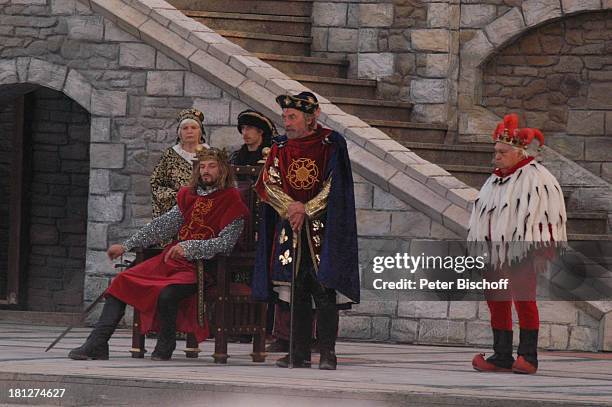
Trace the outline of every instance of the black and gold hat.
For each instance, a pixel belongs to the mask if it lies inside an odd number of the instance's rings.
[[[237,127],[239,132],[241,132],[241,126],[246,125],[252,126],[263,130],[264,136],[269,138],[274,137],[278,134],[277,130],[273,122],[267,117],[261,113],[253,110],[248,109],[242,112],[238,116],[238,122]]]
[[[312,114],[316,111],[319,106],[318,100],[314,94],[306,91],[294,96],[290,95],[280,95],[275,99],[282,109],[291,108],[296,109],[308,114]]]
[[[188,108],[190,109],[185,109],[179,112],[177,119],[178,124],[177,127],[177,135],[179,134],[182,123],[186,120],[192,120],[196,121],[199,125],[201,130],[201,143],[205,142],[205,136],[206,134],[203,125],[204,118],[204,114],[200,110],[193,108]]]

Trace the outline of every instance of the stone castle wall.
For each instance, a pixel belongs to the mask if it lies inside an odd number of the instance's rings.
[[[579,15],[543,26],[529,33],[493,57],[484,68],[483,105],[502,117],[509,109],[520,113],[529,126],[541,128],[546,135],[546,143],[567,157],[610,182],[612,178],[612,55],[612,11]]]

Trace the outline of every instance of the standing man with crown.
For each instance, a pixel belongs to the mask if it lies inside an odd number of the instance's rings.
[[[537,129],[525,128],[519,130],[517,114],[509,114],[498,125],[493,134],[495,145],[495,170],[482,187],[474,205],[469,224],[468,241],[484,243],[491,251],[491,273],[496,273],[496,277],[508,277],[510,282],[509,291],[500,297],[490,292],[485,293],[491,316],[491,325],[493,332],[493,355],[485,359],[483,354],[476,355],[472,362],[474,369],[486,372],[512,371],[516,373],[533,374],[538,369],[537,350],[539,326],[539,317],[536,299],[536,269],[550,257],[552,247],[567,242],[564,198],[559,184],[552,174],[527,153],[527,146],[536,138],[541,146],[544,142],[543,134]],[[513,357],[512,304],[513,300],[518,315],[520,331],[516,362]]]
[[[341,135],[316,123],[320,110],[316,96],[308,91],[295,95],[281,95],[276,99],[282,109],[286,136],[276,137],[256,187],[258,194],[263,202],[256,263],[252,286],[254,298],[268,301],[272,285],[282,301],[291,302],[294,322],[292,332],[295,343],[289,354],[276,362],[278,367],[310,367],[311,361],[312,301],[316,305],[320,352],[319,370],[335,370],[337,363],[335,348],[338,326],[338,303],[359,303],[360,293],[357,248],[357,235],[352,174],[345,140]]]
[[[115,277],[106,292],[106,298],[101,315],[93,330],[83,345],[70,351],[69,357],[76,360],[99,359],[109,359],[108,341],[124,314],[127,303],[140,312],[142,334],[152,330],[159,332],[157,344],[151,356],[152,360],[169,360],[176,346],[176,331],[194,333],[199,343],[208,337],[206,318],[198,318],[198,308],[196,269],[192,260],[209,259],[220,253],[230,253],[242,232],[244,221],[248,216],[248,208],[244,205],[239,192],[234,186],[234,178],[225,151],[201,146],[196,152],[198,165],[194,165],[190,185],[180,189],[177,195],[177,204],[168,212],[152,221],[123,243],[110,246],[107,253],[111,260],[136,247],[147,247],[152,244],[174,239],[172,243],[166,245],[162,253],[119,274]]]

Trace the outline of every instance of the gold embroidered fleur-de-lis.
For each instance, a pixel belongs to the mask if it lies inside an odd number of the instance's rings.
[[[318,231],[324,227],[324,225],[322,221],[318,220],[314,220],[312,223],[313,229],[313,231]]]
[[[284,228],[283,228],[279,236],[279,243],[281,244],[285,243],[288,239],[288,237]]]
[[[315,256],[317,263],[318,264],[320,264],[320,256],[321,255],[317,254]]]
[[[315,235],[315,236],[312,237],[313,241],[315,245],[315,246],[319,247],[321,243],[321,241],[320,236]]]
[[[283,264],[281,265],[286,265],[292,262],[292,257],[290,257],[290,251],[288,250],[287,249],[284,253],[279,256],[279,261]]]
[[[278,157],[274,157],[274,166],[277,167],[279,166],[279,159]]]

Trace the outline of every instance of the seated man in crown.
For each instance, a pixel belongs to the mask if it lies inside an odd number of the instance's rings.
[[[199,148],[196,155],[198,164],[194,166],[190,184],[180,189],[177,195],[177,204],[168,212],[154,220],[121,244],[113,244],[106,253],[111,260],[136,247],[147,247],[153,244],[171,240],[162,253],[117,275],[107,290],[105,302],[100,318],[84,344],[69,353],[69,357],[76,360],[99,359],[109,359],[108,342],[124,313],[127,303],[140,312],[141,332],[155,331],[159,333],[155,349],[151,356],[153,360],[170,360],[176,345],[176,331],[194,334],[199,343],[209,337],[206,318],[198,318],[196,271],[193,260],[211,258],[220,253],[229,254],[240,237],[249,211],[242,201],[239,191],[234,187],[234,177],[224,150]]]

